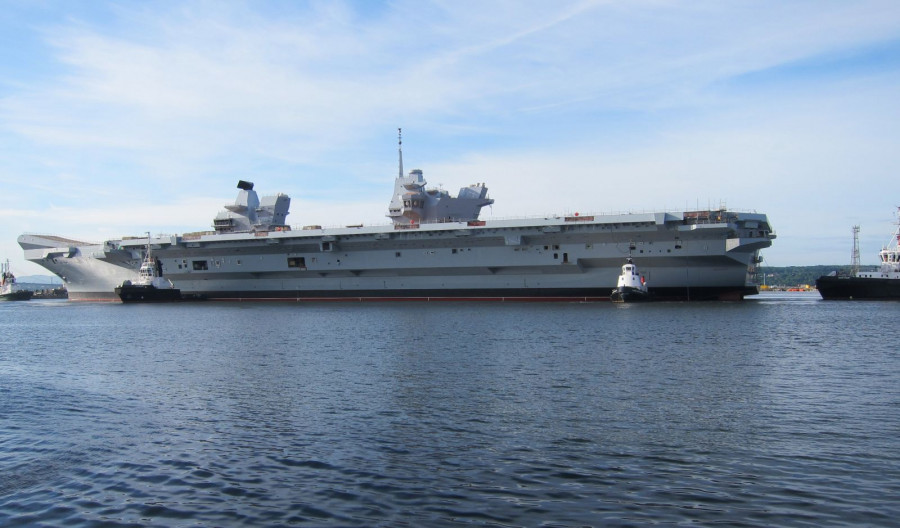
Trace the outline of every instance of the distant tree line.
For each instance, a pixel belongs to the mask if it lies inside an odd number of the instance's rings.
[[[814,266],[797,266],[775,267],[761,266],[758,270],[757,280],[760,285],[765,284],[771,286],[783,286],[792,287],[806,284],[814,286],[816,278],[836,271],[841,274],[849,275],[851,270],[850,265],[816,265]],[[878,266],[860,266],[860,271],[872,271],[877,270]]]

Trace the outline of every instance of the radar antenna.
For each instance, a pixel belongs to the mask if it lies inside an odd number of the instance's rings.
[[[852,227],[853,241],[851,260],[851,273],[854,278],[858,274],[860,266],[859,236],[860,226],[856,225]]]
[[[399,164],[399,178],[403,178],[404,174],[403,173],[402,147],[402,129],[398,127],[398,142]]]

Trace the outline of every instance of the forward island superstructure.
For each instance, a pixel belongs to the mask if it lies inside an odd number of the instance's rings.
[[[495,220],[480,220],[481,208],[493,203],[483,183],[463,187],[455,197],[444,191],[427,188],[422,170],[413,170],[404,176],[400,149],[400,166],[388,212],[391,225],[326,228],[313,224],[298,229],[287,224],[291,198],[283,194],[259,198],[252,182],[240,181],[238,199],[215,217],[212,231],[150,237],[129,237],[92,244],[55,236],[24,234],[17,239],[27,258],[63,278],[71,301],[119,301],[114,288],[135,276],[148,250],[163,265],[167,276],[183,294],[213,300],[524,300],[579,301],[607,300],[616,284],[623,258],[631,257],[639,264],[656,300],[736,300],[759,292],[754,278],[760,250],[769,247],[776,236],[765,215],[723,209],[681,212],[556,216]]]

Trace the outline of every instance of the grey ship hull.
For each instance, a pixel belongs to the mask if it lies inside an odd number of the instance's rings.
[[[153,253],[163,264],[166,276],[186,295],[196,295],[211,300],[353,300],[516,300],[579,301],[606,300],[615,286],[623,259],[631,255],[644,272],[655,300],[737,300],[759,291],[752,277],[761,249],[769,247],[773,238],[765,214],[719,211],[657,213],[442,223],[407,226],[386,226],[268,231],[220,234],[208,233],[153,238]],[[148,240],[144,238],[114,240],[92,245],[56,237],[24,234],[18,238],[27,258],[63,278],[72,301],[118,301],[114,288],[135,276]]]

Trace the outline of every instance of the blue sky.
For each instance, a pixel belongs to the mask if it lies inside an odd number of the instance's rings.
[[[861,225],[862,263],[872,263],[894,229],[900,189],[900,1],[498,1],[420,0],[372,1],[132,2],[0,0],[0,188],[5,199],[0,214],[0,253],[20,276],[44,271],[23,259],[15,237],[24,232],[58,234],[89,241],[145,233],[179,233],[208,229],[217,211],[235,199],[237,179],[252,180],[261,194],[284,192],[292,197],[291,225],[383,223],[397,169],[396,132],[403,126],[405,169],[422,168],[429,183],[454,190],[483,181],[496,201],[484,218],[555,213],[679,210],[720,206],[767,213],[779,237],[763,255],[770,266],[849,263],[852,225]]]

